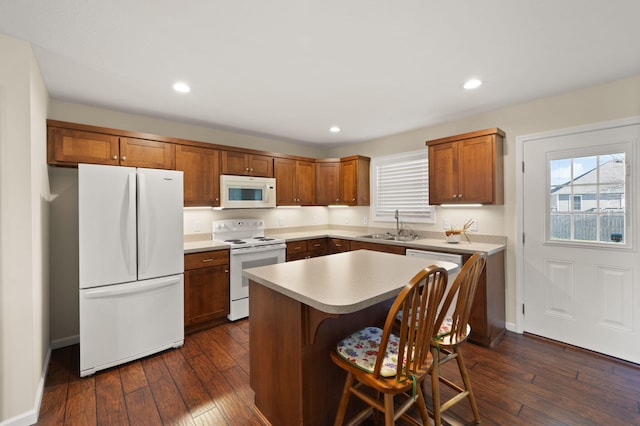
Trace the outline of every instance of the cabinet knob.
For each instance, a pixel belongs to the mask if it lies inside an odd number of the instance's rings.
[[[117,157],[119,156],[116,155],[112,156],[113,161],[114,160],[117,160],[119,158]]]
[[[229,273],[229,270],[227,269],[224,270],[225,273]]]
[[[340,201],[339,198],[335,198],[337,199],[334,201],[339,202]]]
[[[247,167],[246,169],[245,167],[245,171],[249,172],[247,171],[251,170]]]
[[[462,198],[462,194],[458,194],[458,198]]]
[[[252,168],[250,168],[250,172],[253,172],[255,170]]]
[[[452,198],[456,199],[454,198],[457,198],[457,196],[458,195],[454,194],[453,193]]]
[[[126,156],[122,156],[121,160],[124,161],[126,161]]]
[[[207,259],[203,259],[202,262],[204,263],[208,262],[212,262],[214,260],[211,258]]]

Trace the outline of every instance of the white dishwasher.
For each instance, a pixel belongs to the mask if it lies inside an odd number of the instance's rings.
[[[406,249],[406,256],[411,256],[423,258],[427,260],[440,260],[454,263],[458,265],[458,268],[448,274],[447,291],[456,278],[463,264],[463,256],[459,254],[453,254],[411,249]],[[455,308],[455,304],[457,300],[457,296],[453,300],[448,310],[448,316],[450,316]],[[424,266],[426,267],[432,264],[428,262],[429,264]]]

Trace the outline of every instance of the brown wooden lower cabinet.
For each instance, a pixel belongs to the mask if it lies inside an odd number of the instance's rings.
[[[504,261],[504,250],[487,257],[487,261],[483,272],[480,277],[480,281],[476,292],[469,322],[472,330],[469,340],[480,345],[490,347],[496,344],[505,332],[505,284]],[[464,255],[463,259],[466,261],[472,255]]]
[[[351,241],[343,239],[335,238],[329,238],[328,245],[329,243],[329,250],[331,254],[347,252],[351,250]]]
[[[368,242],[355,241],[351,241],[351,250],[356,250],[363,249],[382,252],[404,255],[406,250],[405,247],[387,244],[374,243]]]
[[[229,250],[217,250],[185,255],[184,319],[186,331],[194,331],[213,322],[223,320],[229,312]]]
[[[303,240],[288,242],[287,245],[286,260],[291,261],[310,258],[329,254],[329,251],[327,238],[317,238],[315,239]]]

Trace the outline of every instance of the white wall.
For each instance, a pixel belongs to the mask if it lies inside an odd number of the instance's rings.
[[[479,226],[478,233],[507,236],[507,286],[506,315],[508,323],[515,323],[515,274],[516,214],[515,197],[517,189],[516,184],[516,168],[521,166],[515,163],[515,142],[517,136],[635,116],[640,114],[640,75],[534,101],[412,131],[361,143],[354,146],[331,149],[329,157],[339,157],[355,151],[362,155],[373,157],[423,148],[427,140],[488,128],[499,127],[507,133],[504,148],[504,180],[505,201],[503,206],[488,206],[477,209],[452,209],[436,208],[437,224],[432,226],[432,230],[442,230],[442,218],[449,218],[455,223],[463,223],[469,217],[479,218]]]
[[[0,146],[0,328],[0,422],[8,421],[17,424],[29,424],[34,422],[41,394],[49,345],[48,312],[48,208],[49,192],[46,168],[46,115],[48,96],[30,45],[24,42],[0,35]]]

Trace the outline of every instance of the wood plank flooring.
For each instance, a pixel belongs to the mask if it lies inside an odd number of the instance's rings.
[[[249,385],[248,320],[223,325],[187,336],[183,347],[104,371],[87,378],[79,378],[78,345],[55,350],[49,365],[38,425],[261,425],[261,419],[253,410],[254,395]],[[493,350],[466,343],[463,350],[480,410],[483,425],[640,425],[640,367],[525,335],[508,333]],[[462,402],[447,412],[447,422],[452,425],[472,424],[472,415],[468,403]],[[443,373],[450,375],[457,371],[454,361],[443,366]]]

